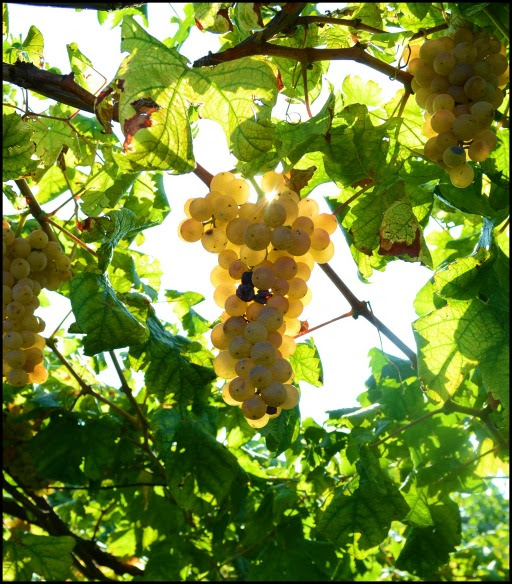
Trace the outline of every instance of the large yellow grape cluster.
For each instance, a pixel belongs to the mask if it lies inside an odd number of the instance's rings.
[[[463,189],[472,183],[475,171],[466,161],[484,162],[496,145],[497,139],[491,127],[496,109],[502,104],[504,98],[502,90],[509,81],[509,68],[504,48],[499,40],[483,30],[473,32],[467,28],[459,28],[451,35],[425,41],[422,45],[411,45],[407,69],[413,75],[412,86],[417,104],[425,110],[423,131],[428,140],[424,147],[424,155],[447,171],[453,186]]]
[[[214,176],[207,196],[189,199],[185,205],[186,218],[179,226],[179,235],[187,242],[200,241],[207,251],[218,255],[218,264],[212,270],[210,280],[215,287],[214,301],[222,310],[221,323],[212,328],[211,343],[220,351],[214,362],[214,370],[218,376],[229,381],[222,390],[225,403],[240,406],[249,424],[254,427],[263,427],[270,418],[279,416],[282,409],[291,409],[298,403],[299,395],[293,383],[293,369],[288,359],[296,349],[294,337],[301,329],[300,315],[312,296],[307,284],[315,262],[326,263],[333,257],[334,249],[330,236],[337,228],[337,220],[332,214],[320,213],[318,203],[310,198],[300,199],[297,193],[286,186],[283,175],[271,170],[262,177],[261,189],[266,195],[256,202],[249,202],[250,192],[249,183],[226,171]]]
[[[43,363],[43,350],[46,342],[40,334],[45,328],[45,322],[34,314],[40,304],[38,296],[43,287],[56,291],[62,282],[71,279],[70,260],[64,254],[58,242],[50,242],[45,232],[37,228],[27,237],[16,237],[8,221],[3,220],[3,375],[8,383],[16,387],[21,387],[28,383],[43,383],[48,378]]]

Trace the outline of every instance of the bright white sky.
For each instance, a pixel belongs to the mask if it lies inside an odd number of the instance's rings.
[[[324,387],[315,388],[301,382],[302,397],[300,406],[303,418],[312,417],[321,424],[326,418],[325,410],[356,406],[356,395],[365,391],[364,383],[370,373],[368,366],[368,350],[380,346],[379,332],[365,320],[344,319],[316,331],[312,335],[321,355],[324,371]],[[177,226],[183,217],[183,206],[188,197],[205,195],[208,189],[195,175],[166,176],[165,185],[172,211],[163,225],[145,232],[146,241],[140,250],[159,259],[164,273],[162,288],[199,291],[207,299],[195,307],[206,319],[215,320],[221,311],[212,301],[213,289],[209,280],[209,272],[216,263],[216,256],[206,253],[200,244],[186,244],[176,236]],[[109,81],[113,78],[123,57],[120,51],[120,27],[110,30],[107,25],[99,26],[95,10],[85,10],[78,13],[73,10],[9,4],[10,33],[20,33],[24,39],[31,24],[36,25],[45,37],[45,60],[65,73],[70,71],[65,44],[76,42],[79,48]],[[432,274],[417,263],[391,262],[384,273],[375,272],[368,286],[357,278],[357,270],[342,234],[338,231],[333,237],[337,252],[330,264],[358,298],[370,301],[373,312],[411,348],[415,347],[410,323],[417,318],[412,305],[416,294]],[[309,282],[314,297],[301,316],[312,327],[347,312],[349,305],[322,271],[317,266]],[[229,153],[224,134],[218,125],[207,120],[201,120],[199,135],[194,141],[194,151],[197,161],[213,174],[233,168],[234,160]],[[373,79],[383,87],[390,98],[401,86],[382,75],[355,63],[333,61],[328,78],[338,91],[346,74],[357,74],[366,79]],[[149,32],[160,41],[172,35],[177,29],[169,20],[175,14],[168,3],[149,3]],[[192,61],[217,47],[217,42],[206,44],[212,36],[195,29],[181,51]],[[62,301],[39,311],[47,323],[45,334],[51,334],[69,310],[69,303]],[[323,210],[328,211],[323,195],[337,195],[337,188],[333,184],[319,186],[312,195],[321,205]],[[162,302],[156,308],[162,319],[176,321],[171,308]],[[390,342],[382,338],[384,351],[404,357]],[[313,114],[319,111],[326,97],[325,92],[312,105]],[[45,103],[35,99],[29,104],[33,111],[43,111]],[[285,109],[281,100],[274,110],[275,117],[281,117]],[[304,108],[296,108],[303,120],[307,118]],[[182,14],[182,4],[173,4],[177,13]],[[325,7],[333,11],[337,6],[329,2]],[[48,294],[52,301],[60,295]],[[64,325],[69,326],[72,316]]]

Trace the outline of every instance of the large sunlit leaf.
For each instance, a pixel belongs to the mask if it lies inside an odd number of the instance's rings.
[[[12,113],[10,114],[3,114],[3,139],[2,144],[3,156],[2,175],[4,181],[19,178],[34,172],[38,164],[37,160],[31,159],[35,151],[35,145],[31,139],[32,133],[32,128],[23,120],[19,114]]]

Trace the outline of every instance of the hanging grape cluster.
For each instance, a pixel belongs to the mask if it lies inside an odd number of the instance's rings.
[[[256,202],[249,202],[250,184],[228,172],[219,173],[213,177],[207,196],[189,199],[185,205],[186,218],[179,225],[179,236],[187,242],[200,241],[207,251],[218,255],[218,265],[213,268],[210,279],[215,288],[214,301],[223,311],[220,323],[212,329],[211,342],[220,351],[214,361],[214,370],[219,377],[228,380],[223,389],[223,397],[227,404],[240,406],[249,424],[254,427],[264,427],[270,418],[279,416],[282,410],[294,408],[300,398],[293,383],[293,369],[288,359],[296,349],[294,337],[301,329],[300,315],[312,296],[307,284],[315,262],[326,263],[333,257],[334,249],[330,236],[337,228],[337,220],[332,214],[320,213],[317,202],[309,198],[300,199],[298,194],[286,186],[283,175],[270,170],[262,178],[261,189],[267,195]]]
[[[504,47],[499,40],[483,30],[473,32],[467,28],[459,28],[453,34],[425,41],[422,45],[409,46],[407,70],[413,75],[412,86],[417,104],[425,111],[423,133],[428,139],[424,147],[424,155],[447,171],[453,186],[463,189],[472,183],[475,171],[466,161],[484,162],[498,142],[491,128],[496,109],[502,104],[504,98],[502,89],[508,84],[509,69]]]
[[[16,387],[21,387],[28,383],[43,383],[48,378],[43,363],[43,350],[46,342],[40,334],[45,328],[45,322],[34,314],[40,304],[38,297],[42,287],[55,291],[62,282],[70,279],[72,274],[70,270],[71,262],[57,242],[50,241],[45,232],[37,228],[26,237],[16,237],[10,226],[9,222],[4,220],[3,225],[3,375],[8,383]]]

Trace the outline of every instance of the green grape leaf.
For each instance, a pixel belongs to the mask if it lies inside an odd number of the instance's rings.
[[[321,361],[316,347],[312,339],[308,339],[303,343],[298,343],[294,354],[290,356],[289,360],[293,368],[295,375],[295,381],[305,381],[310,384],[319,387],[323,385],[323,373]]]
[[[3,570],[4,579],[8,581],[31,581],[33,573],[37,574],[40,578],[46,581],[66,581],[70,576],[70,570],[73,559],[71,553],[76,543],[72,536],[45,536],[18,532],[16,536],[4,543],[3,559],[4,563]]]
[[[430,513],[435,525],[427,527],[413,527],[408,536],[404,546],[397,559],[396,566],[401,570],[405,570],[426,580],[435,579],[437,573],[437,569],[449,560],[449,554],[461,543],[461,519],[458,505],[452,501],[445,502],[430,506]]]
[[[168,457],[166,465],[167,474],[172,488],[176,486],[187,476],[193,476],[200,492],[213,494],[218,503],[222,502],[230,491],[232,483],[242,471],[235,456],[206,431],[204,425],[191,419],[184,419],[177,428],[176,437],[177,446],[175,453]]]
[[[420,260],[423,265],[428,267],[432,267],[432,259],[425,242],[421,228],[412,210],[411,204],[408,199],[404,198],[394,202],[385,210],[382,219],[382,223],[379,230],[380,246],[378,252],[379,254],[388,256],[409,256],[412,261]]]
[[[369,106],[377,106],[381,104],[381,90],[378,84],[372,80],[365,81],[357,75],[347,75],[343,81],[342,85],[342,89],[344,96],[344,104],[347,106],[351,104],[361,104]]]
[[[33,25],[31,25],[23,44],[20,52],[18,58],[31,63],[37,67],[41,67],[44,62],[44,58],[43,54],[44,48],[44,41],[42,33]]]
[[[153,172],[154,173],[142,173],[138,175],[124,204],[124,208],[130,210],[140,219],[144,219],[147,223],[160,224],[170,212],[170,206],[165,191],[164,182],[162,174]]]
[[[269,451],[275,456],[277,456],[292,446],[298,437],[300,428],[300,411],[297,405],[292,410],[282,410],[281,414],[276,418],[270,419],[266,426],[259,430],[261,435],[265,437],[266,445]]]
[[[337,490],[331,502],[321,515],[317,526],[320,533],[338,546],[345,546],[350,540],[352,535],[360,534],[357,544],[360,550],[365,550],[377,546],[387,537],[392,521],[403,519],[409,512],[410,508],[396,487],[381,468],[376,454],[367,448],[361,448],[361,458],[356,464],[360,477],[359,485],[352,495],[346,495],[341,488]]]
[[[76,323],[80,330],[87,335],[84,341],[84,355],[94,355],[100,352],[138,344],[147,340],[149,332],[145,326],[136,319],[118,299],[107,278],[104,274],[89,272],[83,272],[75,275],[71,281],[70,292],[71,304]]]
[[[63,148],[75,149],[77,147],[76,136],[71,127],[62,120],[45,118],[39,118],[33,122],[33,132],[32,139],[36,145],[36,153],[40,158],[45,168],[54,165]],[[58,110],[52,110],[52,115],[58,115]]]
[[[189,75],[190,99],[199,104],[198,112],[201,117],[211,119],[219,123],[226,135],[230,149],[238,160],[249,161],[269,151],[273,145],[274,127],[270,120],[271,110],[276,101],[277,87],[274,75],[269,65],[256,58],[243,58],[236,61],[221,63],[207,73],[202,69],[193,69]]]
[[[119,119],[125,138],[124,146],[125,158],[130,162],[133,170],[166,170],[179,174],[192,171],[195,165],[192,149],[192,139],[188,116],[188,103],[182,89],[188,72],[186,60],[173,49],[169,49],[162,43],[147,33],[130,15],[123,20],[121,50],[130,52],[121,65],[116,75],[117,82],[121,89],[119,108]]]
[[[157,451],[161,453],[161,455],[166,455],[171,449],[179,426],[181,422],[181,417],[176,409],[161,408],[152,412],[149,421],[150,428],[155,440],[155,444]]]
[[[195,292],[181,292],[174,290],[166,290],[165,295],[174,306],[174,311],[182,323],[183,327],[191,337],[204,333],[210,329],[209,322],[195,311],[191,308],[204,300],[203,296]]]
[[[71,68],[74,74],[74,81],[79,85],[94,94],[103,84],[103,78],[96,71],[93,66],[91,61],[82,53],[78,47],[77,43],[74,42],[66,45],[69,60]]]
[[[130,354],[139,359],[138,368],[150,363],[144,375],[148,392],[157,396],[160,401],[179,403],[190,401],[204,393],[208,385],[216,377],[212,369],[204,365],[211,365],[211,355],[197,342],[192,342],[179,335],[174,336],[167,332],[156,316],[152,307],[148,305],[146,322],[150,333],[149,339],[145,345],[130,347]],[[193,359],[203,361],[201,365],[190,361]]]
[[[508,328],[502,312],[487,306],[480,299],[462,300],[449,299],[447,305],[418,319],[412,324],[418,348],[418,370],[419,376],[428,388],[444,401],[449,400],[461,385],[466,375],[478,365],[485,373],[485,382],[487,389],[508,404],[508,356],[508,350],[503,348],[508,346]]]
[[[95,168],[84,187],[81,208],[84,213],[92,217],[99,215],[104,209],[115,207],[128,188],[129,189],[135,178],[134,173],[128,173],[119,175],[119,168],[115,165],[110,164]]]
[[[20,115],[13,113],[11,114],[3,114],[3,140],[2,144],[3,156],[2,175],[4,181],[21,178],[34,172],[38,165],[38,161],[31,158],[35,153],[35,145],[31,138],[32,134],[32,127],[27,122],[23,121]]]

